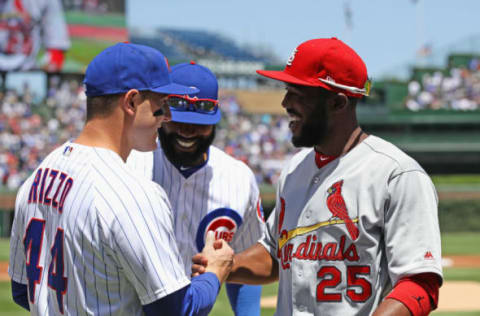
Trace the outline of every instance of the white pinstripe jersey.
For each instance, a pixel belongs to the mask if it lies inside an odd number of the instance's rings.
[[[305,149],[295,155],[282,172],[277,190],[276,208],[267,221],[267,229],[261,243],[279,261],[279,291],[276,315],[370,315],[395,283],[402,277],[425,272],[432,272],[442,276],[441,263],[441,247],[437,213],[437,197],[434,186],[425,171],[412,159],[393,145],[375,136],[369,136],[349,152],[319,169],[315,163],[315,153],[313,149]]]
[[[258,188],[252,171],[242,162],[233,158],[214,146],[210,146],[208,162],[204,166],[186,179],[167,158],[160,147],[152,153],[142,153],[134,150],[127,159],[127,163],[144,175],[162,186],[165,190],[170,200],[174,214],[175,234],[177,242],[185,267],[186,274],[191,275],[191,257],[203,249],[205,237],[208,230],[214,230],[218,239],[220,237],[228,241],[235,252],[240,252],[252,245],[261,237],[265,227]]]
[[[65,315],[143,315],[141,305],[148,304],[189,284],[189,280],[184,273],[183,265],[174,241],[173,220],[168,199],[160,186],[131,171],[117,154],[107,149],[89,147],[67,142],[47,156],[30,178],[22,185],[17,196],[10,248],[9,274],[14,281],[28,285],[31,315],[59,315],[63,309]]]

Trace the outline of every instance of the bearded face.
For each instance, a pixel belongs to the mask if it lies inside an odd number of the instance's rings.
[[[322,104],[318,104],[303,120],[298,123],[297,132],[294,134],[292,129],[292,142],[295,147],[312,147],[318,144],[323,143],[327,135],[328,117],[326,111],[326,107]]]
[[[290,118],[289,126],[292,133],[292,142],[295,147],[312,147],[324,142],[328,133],[328,126],[329,122],[328,117],[326,101],[328,97],[327,93],[323,92],[317,88],[297,86],[288,85],[287,92],[282,103]]]
[[[205,154],[215,138],[215,125],[202,125],[188,124],[172,122],[168,122],[161,127],[158,131],[160,143],[163,150],[168,159],[174,164],[180,166],[190,167],[199,165],[205,161]]]

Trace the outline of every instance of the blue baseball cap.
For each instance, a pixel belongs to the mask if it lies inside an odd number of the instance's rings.
[[[209,99],[218,100],[218,83],[214,74],[207,68],[192,61],[189,63],[184,63],[173,66],[171,74],[174,83],[197,88],[201,91],[197,93],[188,93],[189,97],[196,97],[199,99]],[[212,125],[218,123],[221,118],[221,112],[218,106],[213,113],[198,112],[193,109],[189,110],[182,110],[171,107],[170,106],[172,118],[171,120],[176,122],[205,125]]]
[[[136,89],[140,91],[149,91],[166,94],[188,94],[198,92],[198,89],[181,85],[173,82],[167,60],[162,53],[155,49],[147,46],[128,43],[119,43],[105,49],[90,62],[86,70],[84,81],[86,88],[86,95],[90,97],[97,96],[115,94],[127,92],[131,89]]]

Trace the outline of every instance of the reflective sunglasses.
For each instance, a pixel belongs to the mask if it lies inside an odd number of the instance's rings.
[[[216,110],[218,106],[218,100],[210,99],[199,99],[195,97],[191,98],[187,96],[175,95],[169,95],[167,98],[167,105],[177,110],[183,110],[185,111],[190,110],[194,110],[198,112],[212,112]]]

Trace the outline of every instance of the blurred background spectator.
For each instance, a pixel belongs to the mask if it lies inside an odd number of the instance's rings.
[[[424,73],[421,83],[415,80],[410,81],[408,85],[408,97],[405,105],[409,110],[416,111],[427,109],[437,110],[442,109],[449,109],[465,111],[474,110],[480,108],[480,62],[478,58],[472,58],[466,67],[454,67],[443,71],[436,71],[433,73]]]
[[[62,81],[57,77],[52,77],[47,97],[39,103],[34,103],[30,93],[28,85],[24,85],[25,89],[22,94],[13,89],[0,93],[0,189],[16,190],[23,182],[50,151],[67,140],[77,135],[83,126],[85,113],[85,95],[82,87],[77,80]]]
[[[223,116],[216,137],[214,144],[219,147],[232,156],[247,163],[253,170],[259,184],[275,184],[285,161],[297,150],[291,144],[290,139],[289,120],[287,116],[270,114],[252,114],[244,112],[242,105],[238,104],[236,97],[232,94],[227,94],[220,97],[220,104]]]

